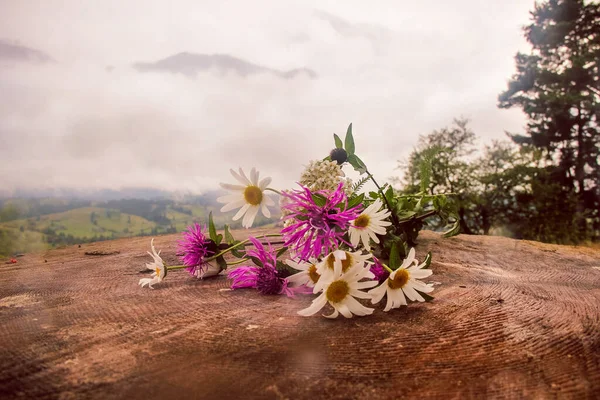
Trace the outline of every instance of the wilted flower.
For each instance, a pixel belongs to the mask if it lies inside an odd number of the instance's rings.
[[[333,249],[338,248],[341,243],[350,244],[343,238],[348,229],[350,222],[358,217],[362,206],[358,205],[352,208],[348,208],[347,197],[343,190],[343,186],[341,182],[335,191],[331,192],[323,191],[314,193],[308,188],[304,187],[300,190],[281,194],[291,200],[282,208],[290,213],[284,218],[294,221],[281,230],[286,245],[303,261],[307,260],[311,257],[317,258]]]
[[[147,253],[153,257],[153,263],[146,263],[146,269],[153,270],[151,278],[144,278],[140,279],[138,284],[142,287],[147,286],[152,289],[154,284],[161,282],[167,275],[167,269],[160,255],[160,251],[157,253],[153,244],[154,238],[151,241],[151,248],[152,252]]]

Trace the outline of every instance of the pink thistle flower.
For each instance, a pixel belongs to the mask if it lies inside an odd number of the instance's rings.
[[[207,274],[209,267],[204,260],[212,256],[216,253],[217,247],[215,243],[205,236],[206,226],[202,226],[198,223],[194,223],[183,232],[183,240],[178,241],[178,251],[183,254],[180,258],[181,262],[187,267],[186,270],[192,275],[198,277],[204,277],[210,275],[216,275],[219,271],[210,270],[213,273]]]
[[[271,245],[266,248],[256,239],[252,237],[250,239],[256,249],[247,252],[247,256],[252,258],[259,266],[243,266],[235,269],[228,273],[228,278],[232,280],[231,289],[246,288],[256,288],[260,293],[268,295],[277,294],[285,294],[293,298],[295,291],[288,287],[288,280],[280,276],[279,272],[276,268],[277,261],[277,257],[274,250]]]
[[[362,210],[362,204],[348,209],[348,199],[343,189],[343,183],[340,183],[335,191],[317,191],[317,195],[325,200],[323,205],[317,204],[310,189],[302,185],[302,190],[281,193],[289,200],[281,207],[286,215],[285,220],[290,220],[281,231],[285,241],[284,245],[289,247],[303,262],[312,257],[317,258],[334,250],[342,243],[352,246],[344,237],[348,230],[351,221],[355,220]]]
[[[390,274],[383,266],[379,259],[375,257],[373,257],[374,263],[370,268],[370,272],[376,277],[374,279],[378,281],[381,283],[386,280],[389,276]]]

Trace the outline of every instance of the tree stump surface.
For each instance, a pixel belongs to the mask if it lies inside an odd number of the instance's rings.
[[[431,282],[435,282],[434,300],[383,313],[384,299],[371,317],[330,320],[317,316],[306,318],[295,315],[297,310],[307,307],[313,297],[263,296],[253,290],[229,291],[225,276],[198,281],[183,271],[172,272],[153,290],[136,286],[145,263],[149,261],[150,238],[133,238],[68,247],[20,257],[17,264],[0,264],[0,398],[122,398],[275,399],[518,398],[600,398],[600,251],[588,248],[552,245],[494,237],[461,235],[447,240],[427,230],[420,235],[417,256],[421,260],[429,250],[433,255]],[[176,241],[180,235],[157,236],[154,244],[168,264],[177,264]],[[88,256],[85,252],[119,252],[103,256]],[[238,233],[238,237],[266,231],[256,229]]]

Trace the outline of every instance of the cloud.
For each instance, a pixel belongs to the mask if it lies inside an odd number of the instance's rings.
[[[37,63],[39,64],[53,61],[51,57],[42,51],[20,45],[16,43],[12,43],[8,41],[0,39],[0,62],[18,62]]]
[[[411,2],[402,7],[383,1],[377,6],[349,1],[342,7],[327,7],[320,2],[257,0],[231,12],[230,3],[183,1],[170,4],[155,0],[125,2],[109,0],[87,4],[66,0],[63,7],[24,1],[0,3],[0,37],[16,38],[55,57],[60,63],[13,62],[0,70],[0,180],[3,190],[63,187],[70,188],[97,188],[142,187],[199,192],[218,188],[218,183],[231,181],[229,168],[258,168],[263,175],[272,176],[276,188],[292,187],[307,161],[325,157],[333,145],[332,133],[343,135],[349,123],[353,122],[358,154],[382,181],[395,173],[396,161],[407,156],[420,135],[450,124],[460,114],[472,119],[472,128],[486,140],[504,137],[504,131],[520,132],[525,120],[518,110],[498,110],[495,101],[514,69],[513,56],[522,44],[519,26],[527,17],[527,7],[520,3],[463,1],[434,8]],[[136,60],[154,60],[144,66],[166,73],[140,73]],[[318,72],[318,80],[303,72],[289,73],[304,65]],[[33,3],[40,9],[32,14]]]
[[[243,77],[259,74],[269,74],[286,79],[292,79],[301,74],[303,74],[312,79],[316,79],[317,75],[313,70],[306,68],[297,68],[286,71],[281,71],[254,64],[238,58],[225,54],[215,54],[211,55],[183,52],[155,62],[140,62],[134,63],[133,67],[140,72],[150,72],[155,71],[162,72],[181,73],[189,77],[195,77],[199,71],[204,71],[215,70],[222,75],[231,72],[236,73]]]

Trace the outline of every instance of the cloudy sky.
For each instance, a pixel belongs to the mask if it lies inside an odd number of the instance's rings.
[[[520,28],[527,23],[532,0],[458,0],[453,2],[375,1],[274,1],[42,0],[0,0],[0,194],[17,189],[150,187],[195,192],[216,188],[219,181],[231,181],[229,167],[257,168],[274,179],[273,187],[284,188],[292,185],[308,160],[324,157],[333,145],[332,133],[343,134],[349,122],[353,122],[358,154],[381,180],[396,174],[397,160],[405,159],[420,135],[451,124],[453,117],[466,116],[483,143],[504,138],[504,131],[520,132],[525,120],[520,110],[497,110],[496,99],[514,71],[513,57],[518,50],[528,50]]]

